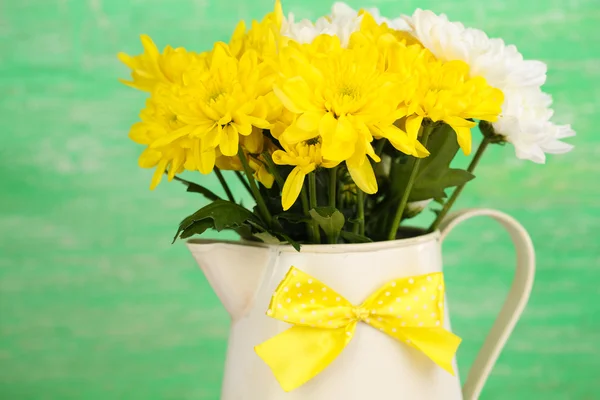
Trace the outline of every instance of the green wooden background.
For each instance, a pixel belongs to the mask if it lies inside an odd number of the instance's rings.
[[[176,183],[161,185],[154,193],[148,190],[151,172],[136,168],[140,148],[127,140],[128,126],[135,121],[145,95],[120,85],[116,79],[128,73],[116,60],[117,51],[139,52],[138,34],[149,33],[161,47],[168,44],[203,50],[217,40],[227,40],[239,18],[257,18],[272,8],[271,0],[0,0],[0,399],[218,399],[229,319],[182,243],[169,245],[177,222],[203,203]],[[526,56],[546,61],[550,67],[547,89],[555,96],[558,122],[572,122],[579,135],[571,141],[577,146],[574,152],[562,157],[551,157],[545,166],[515,160],[511,146],[493,148],[478,169],[478,177],[467,189],[458,207],[496,207],[517,217],[531,233],[538,252],[538,274],[530,305],[503,353],[483,393],[482,399],[600,399],[600,280],[598,185],[600,137],[594,123],[600,101],[600,44],[599,40],[600,4],[597,0],[473,0],[415,1],[365,0],[352,6],[378,6],[388,15],[412,11],[415,7],[430,8],[517,44]],[[445,245],[445,260],[454,328],[465,339],[458,356],[463,379],[510,285],[513,252],[507,235],[491,221],[474,221],[458,229]],[[330,5],[320,0],[286,0],[284,7],[306,18],[325,13]],[[219,191],[215,178],[205,178],[206,185]]]

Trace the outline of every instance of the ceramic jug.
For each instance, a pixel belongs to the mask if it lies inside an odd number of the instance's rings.
[[[532,288],[535,264],[532,242],[524,228],[510,216],[494,210],[481,209],[456,212],[445,220],[439,231],[408,239],[361,244],[319,245],[304,245],[299,253],[290,246],[202,240],[189,240],[188,246],[213,289],[232,318],[221,400],[362,400],[366,399],[443,400],[477,399],[492,368],[523,310]],[[442,271],[441,243],[454,226],[474,216],[489,216],[500,222],[509,233],[516,248],[516,273],[508,296],[469,373],[461,390],[458,374],[451,375],[418,351],[399,342],[366,324],[358,324],[353,338],[343,351],[326,369],[302,386],[290,392],[282,389],[269,368],[255,352],[254,347],[290,327],[287,323],[266,316],[272,294],[292,265],[320,280],[354,304],[359,304],[382,284],[393,279]],[[449,305],[445,307],[444,327],[451,331]]]

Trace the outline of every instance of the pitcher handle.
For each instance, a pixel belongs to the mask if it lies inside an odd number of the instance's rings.
[[[516,250],[516,272],[507,298],[503,306],[471,368],[463,387],[463,399],[468,400],[474,400],[478,398],[489,375],[501,351],[514,328],[525,307],[532,289],[535,270],[535,255],[533,245],[530,236],[520,223],[507,214],[491,209],[467,209],[450,214],[442,223],[440,227],[441,235],[439,241],[443,241],[453,228],[467,219],[480,216],[488,216],[499,222],[509,233]]]

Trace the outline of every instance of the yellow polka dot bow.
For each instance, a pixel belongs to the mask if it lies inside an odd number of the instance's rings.
[[[313,277],[292,266],[273,295],[267,315],[295,325],[289,329],[254,347],[257,354],[266,362],[285,391],[290,391],[302,385],[317,375],[334,360],[351,340],[358,322],[362,321],[405,344],[419,350],[445,370],[453,375],[452,360],[462,339],[443,328],[443,311],[444,285],[442,272],[398,279],[388,282],[358,306],[354,306],[339,294]]]

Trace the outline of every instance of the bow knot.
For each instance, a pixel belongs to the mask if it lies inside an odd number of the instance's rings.
[[[363,321],[368,323],[369,321],[368,320],[371,314],[370,311],[361,307],[353,307],[352,310],[352,314],[355,320],[358,321]]]
[[[420,351],[445,370],[453,374],[452,361],[461,339],[443,328],[443,313],[444,285],[442,272],[393,280],[385,284],[371,295],[358,307],[315,278],[295,268],[291,267],[272,297],[267,315],[293,325],[292,327],[255,347],[255,351],[269,366],[285,391],[291,391],[316,376],[332,362],[352,339],[357,323],[365,323],[403,343]]]

